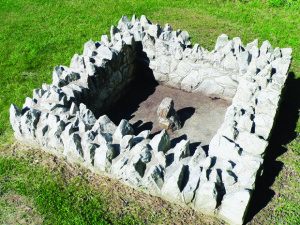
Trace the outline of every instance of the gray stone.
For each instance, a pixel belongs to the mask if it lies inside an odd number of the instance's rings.
[[[98,46],[97,52],[96,50],[97,54],[96,56],[102,58],[109,59],[107,60],[112,60],[113,56],[113,53],[109,47],[105,46],[100,46],[99,48]]]
[[[127,168],[126,171],[126,176],[127,176],[126,180],[130,181],[133,184],[138,187],[142,185],[142,179],[144,176],[144,175],[146,168],[146,163],[150,161],[151,157],[151,153],[147,149],[144,153],[134,156]]]
[[[34,99],[32,99],[28,97],[26,97],[25,103],[23,105],[23,109],[27,107],[28,108],[32,108],[35,104],[36,106],[36,100]]]
[[[107,115],[104,115],[100,117],[99,118],[95,123],[92,129],[94,131],[100,131],[104,133],[110,133],[112,134],[116,132],[117,126],[111,121]]]
[[[82,102],[79,106],[79,112],[76,112],[76,116],[85,123],[87,124],[91,124],[93,125],[96,121],[96,119],[92,111],[87,108]]]
[[[108,133],[104,133],[100,131],[99,131],[97,135],[96,136],[95,140],[101,145],[102,144],[110,144],[114,141],[113,140],[112,134]]]
[[[72,103],[70,109],[70,115],[75,116],[77,111],[79,111],[79,109],[77,105],[73,102]]]
[[[144,26],[151,25],[152,23],[147,19],[145,15],[141,15],[140,23]]]
[[[178,36],[181,43],[187,46],[191,46],[191,38],[187,31],[182,31],[179,36]]]
[[[133,135],[126,135],[121,139],[120,144],[120,149],[121,153],[123,153],[127,152],[133,147],[134,143]]]
[[[167,164],[167,160],[166,156],[163,151],[156,152],[155,150],[154,154],[155,152],[155,157],[157,160],[159,164],[162,168],[166,168]]]
[[[172,32],[170,31],[164,31],[166,32],[162,32],[159,37],[159,39],[161,39],[165,41],[170,41],[172,37]]]
[[[83,150],[84,154],[84,158],[86,165],[90,167],[94,166],[94,158],[96,149],[100,146],[94,143],[89,143],[86,146],[85,145]]]
[[[161,166],[159,165],[153,165],[149,170],[147,174],[145,176],[143,183],[143,185],[147,187],[148,189],[153,190],[157,193],[160,193],[160,189],[161,190],[164,183],[163,176],[163,170]]]
[[[247,44],[245,49],[249,51],[250,51],[251,54],[251,51],[253,47],[253,46],[258,47],[258,39],[255,39],[254,41]]]
[[[40,111],[36,109],[31,109],[27,111],[21,117],[20,121],[21,129],[22,133],[26,134],[33,138],[35,137],[35,132],[37,127],[37,123],[38,123],[40,117],[41,111]]]
[[[119,37],[117,35],[120,31],[117,27],[113,26],[111,26],[110,33],[112,42],[115,41],[119,40],[118,39],[117,37]]]
[[[149,144],[152,148],[154,151],[158,152],[160,151],[165,152],[170,149],[171,144],[169,135],[165,129],[164,128],[161,132],[153,137]]]
[[[122,138],[126,135],[133,135],[134,133],[133,129],[127,120],[123,119],[122,119],[114,134],[113,135],[114,140],[118,142],[121,141]]]
[[[101,42],[103,43],[108,47],[110,43],[108,35],[102,35],[101,38]]]
[[[133,138],[134,143],[136,144],[148,138],[151,132],[150,130],[145,130],[143,131],[137,135],[137,136]]]
[[[166,31],[172,32],[173,30],[171,26],[167,23],[166,23],[164,29],[164,31],[168,32]]]
[[[237,73],[239,70],[239,65],[236,55],[235,57],[231,51],[230,53],[226,55],[223,61],[222,61],[224,69],[227,71]]]
[[[191,70],[191,66],[190,64],[183,61],[180,61],[177,66],[176,72],[179,76],[183,78],[184,77],[188,75],[188,74]]]
[[[235,161],[240,157],[241,152],[239,147],[233,142],[224,137],[222,137],[217,134],[217,135],[214,136],[209,145],[209,154],[211,157],[214,156],[219,157],[223,159]]]
[[[289,58],[290,60],[292,53],[292,48],[282,48],[281,50],[281,54],[283,58]]]

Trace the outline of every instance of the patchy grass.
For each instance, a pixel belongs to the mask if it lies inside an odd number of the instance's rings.
[[[116,25],[122,14],[129,16],[145,14],[151,21],[163,25],[168,22],[174,29],[188,30],[194,43],[198,43],[209,50],[213,49],[217,38],[222,32],[232,37],[239,36],[245,44],[259,38],[260,44],[267,39],[275,47],[293,47],[293,59],[290,76],[286,92],[266,157],[264,174],[258,180],[246,219],[249,224],[300,224],[299,208],[300,160],[300,122],[299,118],[300,100],[300,49],[299,38],[300,34],[299,1],[285,0],[222,1],[196,0],[185,1],[147,0],[142,2],[134,0],[97,1],[65,0],[6,0],[0,2],[0,56],[1,75],[0,82],[0,142],[1,146],[0,167],[0,223],[28,223],[39,224],[41,220],[46,224],[80,223],[145,224],[157,223],[174,224],[218,224],[222,222],[151,196],[136,191],[110,179],[93,174],[82,168],[40,151],[16,145],[9,122],[9,108],[12,102],[21,107],[27,96],[31,97],[33,88],[40,88],[42,83],[51,83],[53,68],[57,65],[64,65],[68,66],[73,55],[82,52],[84,43],[91,39],[100,40],[102,34],[109,34],[110,25]]]
[[[12,202],[15,194],[11,194],[11,190],[18,194],[18,197],[25,196],[35,203],[29,206],[37,212],[35,217],[41,219],[44,224],[69,224],[72,220],[71,224],[178,224],[222,224],[222,222],[178,205],[172,204],[157,197],[152,196],[139,192],[112,179],[94,174],[88,170],[75,164],[68,163],[65,160],[36,149],[29,148],[18,144],[15,144],[5,149],[1,149],[0,164],[4,165],[0,170],[0,183],[1,193],[0,204],[7,204],[6,209],[0,214],[3,221],[11,215],[19,214],[23,215],[21,209],[16,205],[6,203],[7,199]],[[8,210],[8,207],[15,209],[14,213]],[[43,215],[42,219],[39,215]]]

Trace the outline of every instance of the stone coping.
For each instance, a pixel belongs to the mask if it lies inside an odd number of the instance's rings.
[[[275,120],[291,61],[292,50],[288,48],[274,48],[265,40],[259,49],[257,39],[244,46],[240,38],[229,39],[225,33],[218,37],[214,51],[210,52],[197,44],[192,47],[188,32],[179,30],[173,31],[170,25],[166,24],[164,28],[157,24],[152,24],[144,15],[139,19],[134,15],[131,21],[123,15],[117,27],[111,26],[111,40],[104,34],[99,42],[89,41],[85,44],[83,54],[75,54],[71,61],[70,67],[56,66],[53,72],[53,81],[51,85],[43,84],[42,89],[33,89],[33,98],[27,97],[22,109],[12,103],[10,110],[10,120],[17,139],[28,145],[41,148],[56,155],[89,168],[93,172],[109,176],[137,189],[192,208],[222,219],[232,224],[242,224],[255,186],[255,180],[261,169],[264,156]],[[227,109],[224,121],[217,133],[210,142],[207,152],[200,145],[192,155],[189,149],[189,140],[182,140],[172,149],[167,131],[163,130],[151,139],[149,137],[150,131],[146,130],[135,136],[132,128],[128,121],[123,119],[117,127],[105,114],[123,95],[137,76],[144,76],[143,79],[154,78],[161,84],[186,91],[211,96],[217,98],[232,99],[232,105]]]

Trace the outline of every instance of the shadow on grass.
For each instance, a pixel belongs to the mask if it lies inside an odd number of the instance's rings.
[[[296,138],[295,130],[299,115],[300,103],[300,79],[296,79],[294,73],[290,72],[287,79],[282,101],[276,118],[271,137],[270,138],[269,143],[264,160],[264,170],[262,176],[258,176],[256,182],[256,186],[252,198],[250,202],[248,211],[245,218],[245,223],[250,222],[255,215],[266,206],[274,196],[275,192],[270,189],[283,167],[284,164],[276,159],[288,150],[282,146],[289,143]]]

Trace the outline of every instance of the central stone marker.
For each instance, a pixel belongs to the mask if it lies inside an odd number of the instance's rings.
[[[170,25],[166,24],[164,29],[158,24],[152,24],[144,15],[139,19],[134,16],[131,21],[123,15],[117,27],[111,26],[111,40],[104,34],[98,42],[91,40],[86,43],[82,55],[75,54],[71,61],[70,67],[56,66],[53,72],[53,81],[51,85],[43,84],[41,89],[34,89],[32,98],[27,97],[22,109],[12,103],[10,110],[10,120],[17,139],[28,145],[41,148],[58,156],[66,157],[69,161],[78,163],[97,173],[109,176],[137,189],[222,219],[232,224],[243,224],[255,185],[256,178],[260,173],[287,77],[291,61],[292,50],[288,48],[273,48],[267,40],[258,49],[258,39],[244,46],[240,38],[229,39],[225,33],[218,37],[214,50],[210,52],[196,43],[192,49],[189,32],[179,30],[173,31]],[[164,129],[152,134],[150,130],[135,132],[128,120],[122,118],[117,125],[106,115],[128,90],[137,78],[144,80],[155,79],[160,85],[178,89],[199,96],[206,96],[210,98],[209,102],[220,102],[225,99],[231,101],[231,105],[227,108],[223,122],[206,147],[199,144],[204,140],[199,140],[198,145],[192,150],[190,140],[181,140],[172,145],[168,132]],[[163,104],[159,113],[164,119],[166,128],[173,130],[180,127],[172,101],[168,99]],[[207,128],[195,127],[195,131]],[[184,124],[182,129],[174,131],[172,134],[183,130]]]
[[[170,98],[167,97],[166,99],[165,97],[159,106],[157,112],[157,114],[159,118],[159,123],[162,124],[163,128],[172,132],[181,128],[181,124],[180,119],[176,112],[174,108],[174,101]]]

